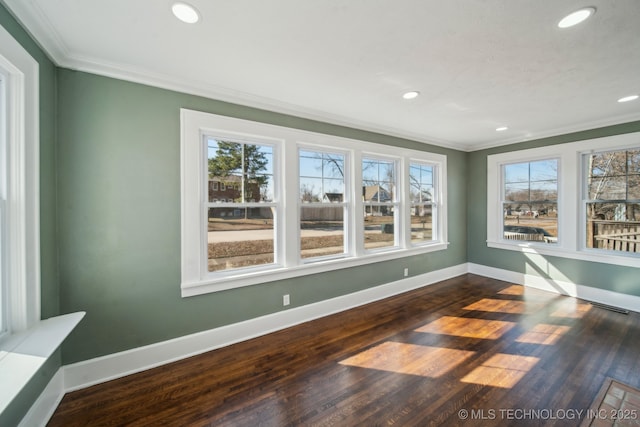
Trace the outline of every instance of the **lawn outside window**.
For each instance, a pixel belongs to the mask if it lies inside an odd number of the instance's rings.
[[[182,109],[181,118],[181,242],[182,263],[181,288],[185,297],[336,269],[345,268],[446,249],[446,156],[378,144]],[[422,198],[416,199],[410,183],[410,165],[423,165]],[[412,215],[417,211],[423,231],[417,232]]]

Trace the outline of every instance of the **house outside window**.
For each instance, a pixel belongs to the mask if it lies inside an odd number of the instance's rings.
[[[208,270],[213,272],[274,263],[275,219],[273,213],[274,206],[273,201],[273,148],[269,145],[240,142],[213,136],[207,136],[208,160],[207,236]],[[217,203],[217,199],[227,200],[223,203]],[[216,191],[216,183],[220,183]]]
[[[395,147],[287,128],[183,109],[181,113],[181,177],[182,204],[181,287],[184,297],[322,272],[329,268],[345,268],[447,249],[446,208],[446,156],[409,149],[399,151]],[[413,243],[410,216],[409,163],[413,161],[432,166],[433,179],[422,183],[430,186],[434,199],[421,201],[424,214],[430,206],[434,216],[430,240],[423,240],[419,246]]]
[[[395,160],[366,157],[362,161],[362,193],[364,209],[364,231],[362,236],[364,240],[364,247],[368,250],[398,245],[395,238],[397,220],[399,213],[397,198],[396,165]]]
[[[438,216],[436,211],[438,207],[437,199],[438,195],[436,178],[437,174],[437,166],[428,164],[418,163],[412,162],[409,166],[409,196],[411,200],[411,243],[417,245],[428,243],[437,237],[437,229],[438,225],[435,220]]]
[[[345,197],[345,176],[347,163],[345,153],[328,152],[312,149],[300,148],[299,153],[299,167],[300,241],[301,257],[307,259],[321,258],[339,255],[346,253],[345,236],[345,220],[347,204]]]

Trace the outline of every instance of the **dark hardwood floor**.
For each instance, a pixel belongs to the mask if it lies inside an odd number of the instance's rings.
[[[579,425],[607,376],[638,388],[640,384],[640,314],[618,314],[578,300],[473,275],[467,275],[174,363],[67,394],[47,425],[51,426],[298,426],[557,425]]]

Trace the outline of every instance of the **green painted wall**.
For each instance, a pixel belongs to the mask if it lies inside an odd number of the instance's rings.
[[[45,319],[59,314],[59,297],[56,228],[56,154],[55,150],[56,122],[56,76],[57,70],[55,66],[0,2],[0,23],[29,53],[39,63],[40,109],[40,192],[41,266],[42,281],[41,288],[41,317]],[[20,394],[0,415],[0,426],[16,425],[14,421],[21,419],[60,365],[60,355],[57,353],[51,357],[33,380],[27,384]]]
[[[614,266],[609,264],[580,261],[557,257],[539,257],[533,261],[523,254],[512,251],[490,248],[486,244],[487,234],[486,230],[487,212],[487,156],[493,154],[547,146],[601,137],[640,131],[640,121],[630,123],[536,140],[469,153],[469,159],[467,216],[468,222],[468,262],[559,280],[569,281],[574,283],[632,295],[640,296],[640,281],[637,268]]]
[[[58,73],[58,203],[60,291],[62,312],[86,311],[87,315],[63,345],[63,363],[67,364],[233,323],[282,310],[281,299],[283,293],[291,293],[293,307],[315,302],[401,279],[403,266],[408,265],[413,276],[466,262],[466,153],[352,129],[240,106],[80,72],[60,69]],[[427,150],[448,155],[449,216],[449,249],[441,252],[359,267],[187,298],[180,297],[180,192],[179,111],[181,107],[413,149]]]

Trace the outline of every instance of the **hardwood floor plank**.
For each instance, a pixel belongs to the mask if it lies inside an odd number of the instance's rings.
[[[150,370],[65,395],[48,426],[284,426],[323,426],[532,425],[579,426],[581,419],[513,419],[514,411],[548,411],[587,410],[606,377],[611,377],[636,387],[640,386],[640,317],[637,313],[621,314],[595,307],[585,302],[470,274],[450,280]]]

